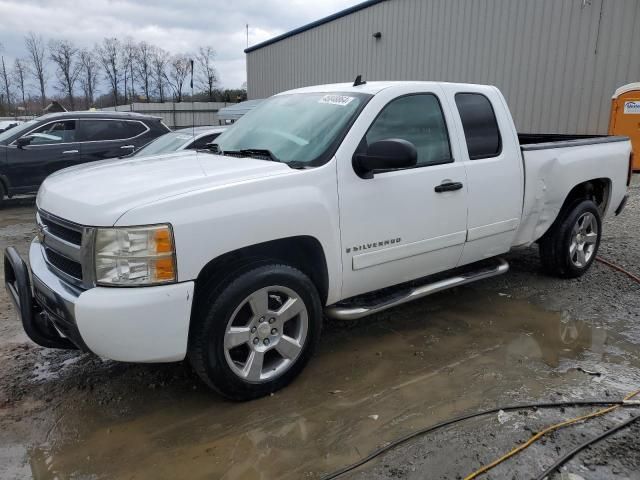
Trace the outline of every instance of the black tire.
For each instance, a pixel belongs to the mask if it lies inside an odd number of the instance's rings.
[[[268,395],[288,385],[303,369],[313,354],[320,338],[323,317],[321,301],[315,285],[305,274],[291,266],[271,263],[257,266],[255,263],[231,274],[222,281],[210,283],[195,309],[192,321],[188,351],[189,360],[195,371],[207,385],[229,400],[244,401]],[[278,285],[290,289],[304,302],[308,320],[305,339],[299,354],[282,373],[271,379],[251,382],[234,373],[225,356],[225,334],[229,323],[233,315],[245,302],[248,296],[261,289]],[[243,347],[249,350],[254,347],[248,344]]]
[[[3,184],[0,180],[0,209],[3,208],[5,200],[6,192]]]
[[[582,276],[590,267],[597,255],[602,233],[602,224],[599,211],[595,203],[591,200],[584,199],[577,201],[563,211],[551,227],[539,241],[539,251],[543,270],[548,274],[562,278],[576,278]],[[583,266],[579,266],[574,263],[570,250],[573,239],[573,230],[579,219],[586,213],[592,214],[597,225],[597,236],[594,247],[593,252]]]

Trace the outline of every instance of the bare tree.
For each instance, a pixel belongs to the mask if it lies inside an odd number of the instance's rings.
[[[197,63],[198,71],[197,79],[201,88],[207,92],[209,101],[213,101],[215,88],[218,82],[217,72],[214,66],[215,50],[209,46],[200,47],[195,59]]]
[[[153,76],[153,63],[155,52],[154,47],[146,42],[143,41],[138,44],[134,60],[135,69],[135,73],[147,102],[150,101]]]
[[[152,60],[153,79],[155,84],[155,88],[158,94],[159,100],[160,102],[164,102],[166,97],[165,92],[165,87],[168,81],[167,72],[167,67],[169,63],[169,54],[161,48],[156,48],[153,53]]]
[[[124,90],[124,104],[129,103],[129,96],[133,97],[135,94],[133,69],[134,67],[134,59],[136,51],[136,46],[131,38],[129,36],[121,46],[122,48],[120,55],[121,68]]]
[[[173,89],[175,101],[180,103],[182,100],[184,83],[190,71],[190,59],[184,55],[176,55],[171,58],[169,69],[169,83]]]
[[[82,65],[77,61],[77,57],[79,50],[69,40],[52,40],[49,44],[50,57],[56,66],[56,74],[58,82],[58,90],[67,96],[71,109],[75,111],[74,92],[74,88],[82,69]]]
[[[120,69],[121,63],[121,44],[117,38],[104,38],[102,44],[97,47],[100,62],[104,70],[106,79],[109,83],[113,93],[114,101],[114,105],[118,106],[118,92],[121,79],[121,73]]]
[[[0,56],[0,78],[2,82],[3,96],[6,100],[8,110],[11,110],[11,92],[9,76],[6,67],[4,56]],[[0,44],[0,51],[4,50],[2,44]]]
[[[38,83],[40,92],[41,104],[43,108],[46,106],[46,67],[45,46],[43,37],[31,32],[25,37],[25,43],[30,63],[30,71]]]
[[[15,59],[13,70],[13,80],[17,83],[19,91],[21,96],[22,102],[22,106],[26,109],[26,92],[25,83],[27,72],[28,74],[26,63],[23,59]]]
[[[86,48],[79,53],[80,62],[82,71],[79,78],[79,81],[84,94],[86,107],[88,109],[91,107],[94,101],[95,92],[97,87],[99,67],[95,55]]]

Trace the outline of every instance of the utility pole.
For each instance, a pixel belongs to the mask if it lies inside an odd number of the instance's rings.
[[[246,43],[247,49],[249,46],[249,26],[250,25],[246,24]]]

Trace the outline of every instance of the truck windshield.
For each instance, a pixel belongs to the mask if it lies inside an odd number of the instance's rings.
[[[360,93],[328,93],[314,92],[279,95],[269,98],[243,117],[231,128],[217,138],[216,143],[220,153],[232,155],[240,152],[250,157],[254,151],[259,158],[271,159],[300,167],[318,165],[326,162],[334,152],[349,126],[372,95]]]

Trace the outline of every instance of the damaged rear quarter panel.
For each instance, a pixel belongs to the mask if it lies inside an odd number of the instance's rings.
[[[611,186],[606,204],[605,216],[611,214],[622,200],[626,192],[626,179],[630,149],[630,142],[611,142],[577,146],[523,151],[523,156],[525,175],[525,192],[522,221],[514,242],[514,246],[527,246],[539,239],[549,228],[557,217],[564,202],[570,192],[576,185],[595,179],[609,179]]]

